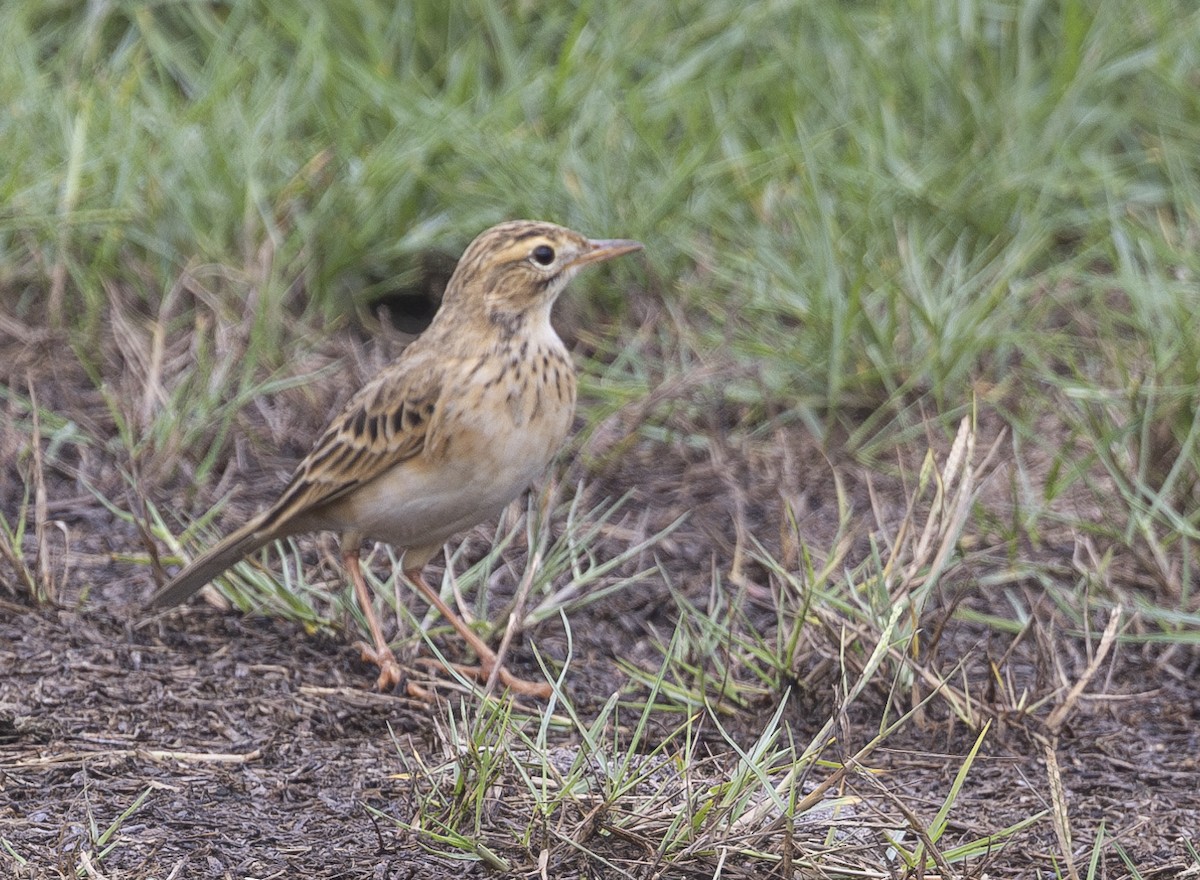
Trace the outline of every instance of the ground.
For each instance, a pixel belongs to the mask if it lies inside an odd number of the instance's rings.
[[[1026,822],[998,843],[924,875],[1015,877],[1068,875],[1064,852],[1085,872],[1100,833],[1100,876],[1174,877],[1196,868],[1200,691],[1196,651],[1121,638],[1093,665],[1107,619],[1079,620],[1037,584],[1014,576],[994,590],[981,585],[1005,565],[979,532],[960,548],[964,561],[939,587],[922,620],[923,665],[973,701],[970,724],[929,688],[883,677],[849,700],[839,652],[862,668],[845,621],[813,609],[791,672],[770,688],[730,661],[727,674],[744,686],[714,692],[716,709],[694,713],[685,749],[678,734],[685,715],[665,704],[637,726],[649,685],[629,678],[632,667],[654,674],[686,601],[714,619],[734,607],[728,632],[778,638],[779,587],[759,556],[746,561],[742,534],[755,533],[782,560],[789,555],[781,511],[798,511],[798,531],[813,548],[836,544],[839,499],[884,521],[906,505],[905,480],[834,460],[798,426],[745,442],[665,445],[628,441],[643,411],[608,417],[561,466],[559,480],[595,497],[632,492],[622,520],[603,531],[592,551],[603,558],[689,513],[684,523],[652,549],[657,572],[569,614],[573,663],[555,703],[519,705],[472,696],[442,676],[420,679],[436,693],[433,702],[374,692],[372,670],[359,659],[344,631],[218,609],[204,602],[152,619],[141,608],[155,584],[138,529],[62,473],[50,473],[51,515],[73,538],[57,603],[36,607],[11,579],[0,610],[0,861],[16,877],[438,877],[495,875],[573,877],[905,876],[885,834],[913,849],[935,819],[984,724],[987,731],[948,814],[939,854]],[[763,729],[777,723],[782,742],[808,743],[829,719],[836,733],[796,790],[810,793],[838,767],[850,768],[823,796],[825,803],[788,821],[767,821],[741,839],[732,820],[719,839],[710,821],[691,846],[667,832],[694,789],[713,790],[740,769],[736,749],[752,749]],[[491,713],[533,738],[547,712],[557,719],[543,744],[563,775],[585,751],[584,791],[540,812],[518,767],[529,743],[506,739],[507,765],[487,770],[488,751],[465,735]],[[520,635],[510,657],[517,672],[537,675],[531,643],[557,664],[569,652],[562,621],[552,615]],[[98,421],[96,395],[70,370],[44,373],[38,396]],[[609,762],[630,744],[651,769],[622,795],[602,794],[615,778]],[[621,721],[604,725],[608,754],[580,734],[621,693]],[[1064,538],[1028,550],[1069,570],[1079,546]],[[120,467],[95,460],[79,463],[120,498]],[[856,763],[855,755],[922,696],[930,699]],[[409,633],[403,658],[415,676],[428,647]],[[265,479],[237,499],[236,509],[256,507],[273,491]],[[1025,609],[1029,617],[1009,631],[986,622]],[[439,628],[433,638],[452,657],[463,650]],[[479,557],[491,533],[478,529],[467,540]],[[684,661],[705,668],[727,645]],[[18,481],[8,480],[4,504],[19,504]],[[513,577],[501,570],[494,587],[511,593]],[[1123,618],[1126,637],[1141,633],[1136,616]],[[311,566],[325,544],[302,545]],[[859,535],[851,552],[870,552],[870,541]],[[710,414],[711,437],[725,431]],[[1001,427],[980,429],[1004,440]],[[253,473],[263,461],[238,464]]]
[[[294,625],[242,618],[204,608],[184,615],[170,626],[133,627],[128,606],[36,611],[5,603],[0,624],[0,664],[7,670],[0,693],[0,826],[9,845],[28,862],[23,868],[7,856],[14,877],[67,876],[85,851],[96,861],[96,836],[146,796],[120,827],[96,877],[444,877],[491,873],[481,862],[462,864],[430,851],[414,832],[397,824],[415,822],[411,753],[434,765],[444,758],[444,708],[370,690],[371,672],[337,639],[307,635]],[[1185,845],[1200,825],[1196,756],[1200,751],[1200,695],[1193,667],[1168,675],[1148,657],[1126,656],[1058,745],[1058,759],[1073,821],[1081,831],[1103,826],[1122,843],[1144,876],[1177,876],[1190,863]],[[910,809],[936,810],[971,739],[963,730],[908,728],[872,757],[871,765],[884,771],[880,788],[861,778],[847,787],[865,800],[848,823],[854,827],[904,827],[893,800],[899,792]],[[1025,725],[998,731],[973,769],[955,807],[950,830],[967,837],[1050,807],[1043,752]],[[1042,820],[1017,836],[1002,852],[959,867],[969,876],[1030,876],[1035,866],[1046,872],[1056,843],[1050,821]],[[636,877],[657,876],[653,862],[597,829],[590,845]],[[553,845],[550,877],[607,876],[603,864]],[[536,875],[539,846],[501,849],[518,873]],[[817,722],[798,705],[790,721],[798,738],[812,734]],[[1110,859],[1108,876],[1127,876],[1124,867]],[[661,876],[712,876],[710,868]],[[580,630],[605,630],[603,615]],[[822,840],[813,829],[799,851]],[[1074,844],[1085,854],[1093,841],[1080,838]]]

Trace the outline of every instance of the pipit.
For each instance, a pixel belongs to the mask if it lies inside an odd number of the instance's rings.
[[[364,658],[379,666],[378,689],[393,689],[402,679],[399,664],[382,631],[359,562],[363,540],[383,541],[402,551],[402,572],[469,643],[480,661],[475,673],[485,681],[497,667],[497,656],[424,580],[421,570],[451,536],[497,514],[543,472],[564,441],[572,424],[577,380],[569,354],[550,322],[551,306],[573,276],[585,266],[639,250],[641,243],[625,240],[590,240],[570,230],[544,222],[511,221],[486,230],[467,247],[446,289],[441,307],[428,329],[348,401],[297,468],[277,502],[196,558],[150,599],[151,608],[178,604],[251,552],[275,540],[320,529],[340,532],[343,561],[370,629],[373,645],[361,644]],[[520,679],[500,665],[498,681],[517,693],[546,696],[550,687]]]

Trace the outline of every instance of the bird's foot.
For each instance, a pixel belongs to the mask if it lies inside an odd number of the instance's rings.
[[[393,690],[404,678],[401,668],[393,651],[387,647],[377,648],[363,642],[358,643],[363,661],[371,663],[379,667],[380,671],[376,686],[380,692],[387,692]]]
[[[554,690],[548,682],[535,682],[520,678],[512,673],[503,665],[497,666],[497,660],[494,655],[483,659],[479,665],[469,665],[454,663],[443,663],[433,658],[418,658],[416,662],[429,667],[444,669],[451,667],[462,676],[485,684],[490,680],[493,670],[498,668],[497,679],[502,688],[519,695],[548,700]]]
[[[515,693],[540,699],[548,699],[554,691],[548,682],[536,682],[527,680],[514,675],[504,666],[499,666],[498,680],[502,686]],[[491,670],[482,664],[479,668],[479,679],[485,683],[491,679]]]

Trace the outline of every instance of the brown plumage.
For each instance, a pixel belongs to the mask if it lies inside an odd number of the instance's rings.
[[[622,240],[590,240],[565,228],[542,222],[512,221],[486,230],[469,245],[450,280],[440,309],[429,328],[396,359],[348,401],[298,467],[276,503],[196,558],[150,599],[152,608],[180,603],[246,555],[274,540],[319,529],[341,532],[344,561],[371,628],[374,645],[363,653],[380,666],[379,688],[390,688],[400,681],[400,670],[376,619],[357,558],[364,539],[383,541],[403,550],[403,570],[479,653],[482,674],[489,674],[497,658],[420,577],[423,567],[451,535],[497,514],[544,470],[567,436],[573,417],[576,381],[571,358],[549,322],[554,301],[580,267],[641,249],[640,243]],[[547,687],[518,680],[501,667],[500,680],[519,692],[544,694]]]

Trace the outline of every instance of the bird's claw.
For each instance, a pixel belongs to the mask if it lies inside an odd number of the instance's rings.
[[[375,648],[364,642],[359,642],[362,660],[375,665],[381,670],[375,687],[381,692],[388,692],[394,689],[402,682],[404,677],[400,666],[394,654],[390,648]]]
[[[503,665],[499,665],[498,681],[502,689],[506,689],[515,694],[547,700],[554,692],[550,683],[529,681],[513,674]],[[452,668],[465,678],[472,679],[486,685],[498,663],[494,657],[483,659],[480,664],[475,666],[456,663],[445,663],[433,658],[419,657],[415,662],[423,666],[440,669]]]

